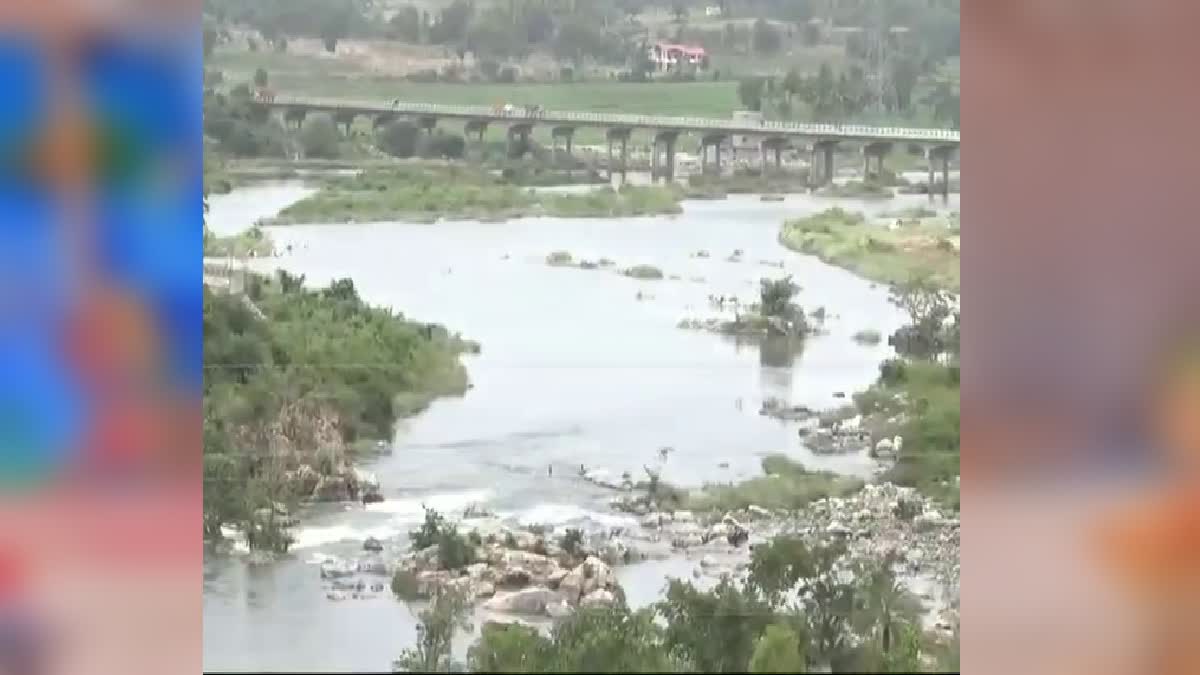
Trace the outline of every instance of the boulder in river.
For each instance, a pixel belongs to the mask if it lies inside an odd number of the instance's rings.
[[[384,548],[383,543],[373,537],[368,537],[363,544],[363,549],[367,551],[376,552],[381,552]]]
[[[545,614],[548,605],[561,602],[562,596],[556,591],[539,587],[533,587],[510,592],[497,594],[483,604],[484,608],[496,612],[515,614],[538,615]]]

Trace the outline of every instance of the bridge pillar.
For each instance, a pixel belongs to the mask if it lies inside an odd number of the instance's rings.
[[[474,134],[478,143],[483,144],[484,136],[488,127],[488,121],[480,119],[471,119],[466,122],[464,129],[464,134],[468,136]]]
[[[769,151],[773,151],[775,169],[779,172],[782,168],[782,149],[787,142],[786,139],[779,137],[769,137],[762,140],[760,152],[761,153],[762,171],[764,175],[767,173],[769,165]]]
[[[437,127],[438,119],[436,116],[426,115],[418,117],[418,126],[425,131],[428,135],[432,136],[434,131]]]
[[[949,171],[950,157],[954,150],[953,146],[936,146],[925,149],[928,168],[928,187],[927,191],[931,201],[934,197],[936,185],[935,178],[935,170],[939,163],[942,174],[942,183],[940,187],[943,198],[948,202],[950,193],[949,186]]]
[[[656,133],[653,144],[652,159],[652,181],[662,176],[668,183],[674,181],[675,175],[675,161],[676,143],[680,132],[676,130],[669,130]],[[663,165],[659,166],[660,146],[663,154]]]
[[[892,143],[888,142],[875,142],[864,145],[862,149],[864,157],[864,181],[872,177],[878,177],[883,175],[884,169],[884,158],[892,149]],[[873,170],[871,159],[875,159],[875,166]]]
[[[286,122],[292,124],[297,129],[301,128],[306,118],[307,110],[303,108],[288,108],[284,115]]]
[[[721,146],[728,137],[726,134],[713,134],[704,136],[701,140],[702,154],[702,173],[706,174],[709,173],[708,150],[710,146],[713,149],[715,173],[721,176]]]
[[[529,138],[532,128],[530,124],[515,124],[509,127],[507,134],[507,156],[510,158],[516,158],[523,157],[528,150],[529,142]]]
[[[344,127],[344,135],[348,138],[350,137],[353,123],[357,115],[354,111],[339,111],[334,116],[335,123]]]
[[[566,157],[569,163],[573,163],[573,136],[575,131],[575,127],[565,126],[553,127],[551,134],[552,135],[553,151],[556,158],[558,151],[558,142],[560,138],[564,141]]]
[[[632,129],[624,127],[618,127],[616,128],[610,128],[606,133],[606,137],[608,141],[609,173],[610,180],[614,173],[614,142],[620,141],[620,160],[618,169],[624,183],[627,173],[628,147],[628,142]]]
[[[838,141],[817,141],[812,146],[812,158],[810,164],[810,184],[814,187],[821,187],[832,183],[834,175],[834,153]]]

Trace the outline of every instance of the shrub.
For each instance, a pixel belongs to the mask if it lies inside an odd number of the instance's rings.
[[[546,260],[547,264],[554,266],[569,266],[573,264],[573,257],[568,251],[554,251],[547,256]]]
[[[377,144],[379,149],[390,155],[400,158],[410,158],[416,154],[418,147],[418,141],[420,132],[416,125],[408,121],[397,121],[384,126],[377,135]]]
[[[636,265],[629,268],[624,271],[625,276],[631,277],[636,279],[651,280],[660,280],[664,278],[664,273],[658,268],[651,265]]]
[[[859,344],[868,345],[875,345],[881,343],[882,337],[879,331],[872,329],[866,329],[856,332],[853,336],[853,340]]]
[[[582,557],[582,550],[583,534],[581,530],[576,528],[571,528],[566,530],[560,539],[559,544],[563,551],[574,558]]]
[[[331,117],[327,114],[316,114],[308,117],[302,130],[300,140],[306,157],[329,159],[338,157],[339,151],[340,135]]]
[[[405,569],[398,569],[393,575],[390,586],[393,594],[400,599],[406,601],[412,601],[420,598],[420,584],[416,575],[413,571]]]

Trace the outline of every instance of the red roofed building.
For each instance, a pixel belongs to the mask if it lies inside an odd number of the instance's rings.
[[[657,71],[666,72],[677,69],[684,65],[700,70],[708,68],[709,61],[708,54],[703,47],[661,42],[651,46],[649,52],[649,58],[655,64]]]

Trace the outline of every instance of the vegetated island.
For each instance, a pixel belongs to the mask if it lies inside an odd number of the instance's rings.
[[[334,223],[403,221],[434,222],[440,219],[497,221],[511,218],[543,216],[570,217],[626,217],[681,213],[682,190],[670,186],[603,188],[580,194],[538,192],[509,184],[501,178],[475,167],[453,166],[414,166],[368,170],[358,175],[329,177],[317,193],[286,208],[278,216],[263,222],[272,226],[302,223]]]
[[[204,289],[204,358],[207,370],[204,385],[204,529],[206,540],[221,540],[223,527],[242,531],[252,552],[285,552],[292,541],[286,530],[293,523],[288,511],[303,501],[382,500],[376,480],[353,467],[354,449],[385,445],[398,418],[415,414],[439,396],[460,395],[468,388],[467,374],[458,356],[479,348],[439,326],[412,321],[388,309],[368,306],[360,299],[350,279],[342,279],[321,290],[306,290],[303,279],[280,271],[274,278],[250,274],[207,280]]]
[[[785,222],[778,237],[781,243],[792,250],[816,256],[823,261],[849,270],[870,280],[891,285],[901,284],[916,276],[923,277],[942,289],[957,293],[960,286],[959,222],[956,216],[883,219],[873,222],[863,215],[838,208],[833,208],[808,217]]]

